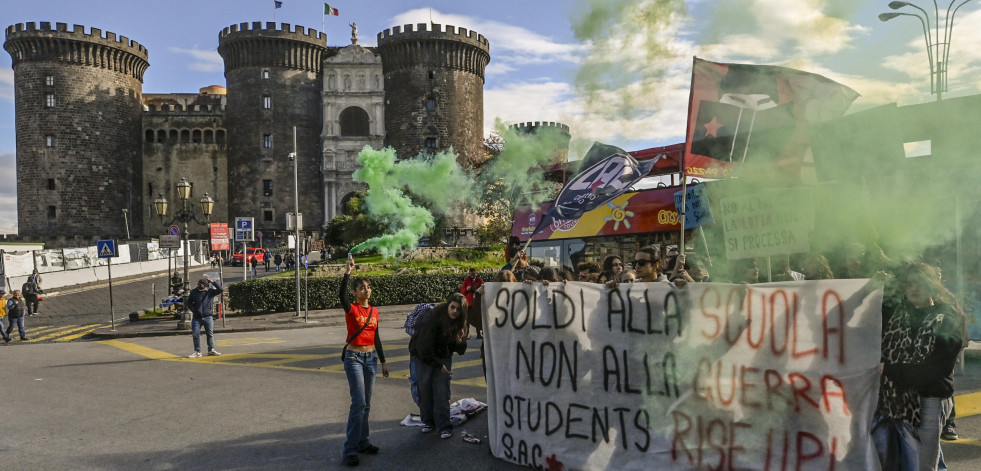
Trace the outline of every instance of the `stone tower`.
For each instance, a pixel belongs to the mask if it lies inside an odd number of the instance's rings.
[[[568,162],[569,145],[571,141],[571,136],[570,127],[565,124],[557,122],[536,121],[534,122],[525,122],[510,125],[510,128],[517,133],[528,135],[540,135],[544,133],[556,133],[557,138],[559,145],[555,150],[553,158],[549,163],[554,164],[560,164]]]
[[[466,169],[490,157],[483,146],[483,90],[485,69],[490,59],[488,41],[481,35],[463,28],[447,25],[444,32],[442,25],[421,23],[415,26],[394,27],[378,34],[377,39],[384,70],[384,86],[387,105],[385,113],[386,145],[394,147],[401,158],[412,157],[423,151],[435,152],[447,149],[452,146],[459,155],[459,161]]]
[[[320,172],[321,153],[320,138],[322,127],[322,66],[328,51],[325,36],[315,30],[283,23],[277,28],[275,23],[252,22],[229,26],[220,32],[218,52],[224,60],[227,91],[226,109],[228,185],[228,217],[255,217],[257,230],[285,230],[287,212],[293,212],[293,163],[288,156],[294,151],[293,128],[297,131],[299,209],[303,216],[303,230],[318,230],[324,223],[323,193]]]
[[[108,237],[125,238],[127,231],[123,210],[128,211],[129,227],[142,228],[142,212],[139,183],[141,179],[141,103],[143,74],[148,67],[148,52],[144,46],[123,36],[93,28],[87,33],[84,26],[74,25],[70,31],[65,23],[42,22],[11,25],[7,28],[4,49],[12,56],[15,95],[19,233],[22,237],[45,240],[54,244],[89,243],[93,238]]]

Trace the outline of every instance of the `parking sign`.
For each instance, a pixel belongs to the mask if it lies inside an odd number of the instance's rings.
[[[248,241],[254,241],[254,218],[250,217],[235,217],[235,241],[239,242]]]

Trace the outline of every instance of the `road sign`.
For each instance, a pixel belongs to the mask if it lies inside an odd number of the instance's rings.
[[[99,240],[96,245],[97,249],[98,258],[113,258],[118,257],[118,245],[116,240]]]
[[[179,227],[175,225],[171,225],[168,230],[168,234],[171,235],[176,236],[180,236],[180,229]]]
[[[248,217],[235,217],[235,242],[254,241],[254,218]]]
[[[181,245],[180,237],[175,235],[165,234],[167,235],[159,235],[159,244],[160,248],[178,249]]]
[[[263,233],[260,231],[256,233],[256,236],[261,239],[262,237],[263,239]]]
[[[228,223],[210,223],[211,241],[211,250],[229,250],[229,240]]]

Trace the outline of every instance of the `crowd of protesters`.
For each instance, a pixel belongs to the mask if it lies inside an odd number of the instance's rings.
[[[880,387],[872,434],[883,470],[947,470],[939,441],[958,439],[953,422],[953,373],[959,354],[968,344],[966,318],[952,293],[943,286],[939,261],[921,258],[890,259],[879,246],[850,243],[826,256],[819,253],[787,255],[729,261],[711,260],[707,257],[670,249],[663,252],[657,246],[641,247],[628,262],[618,255],[607,255],[598,261],[580,261],[575,266],[549,267],[541,260],[527,260],[522,251],[501,270],[516,281],[544,284],[573,281],[597,283],[616,289],[620,283],[643,282],[662,282],[683,290],[692,283],[715,282],[752,284],[767,282],[794,282],[836,279],[870,279],[883,289],[881,365],[876,369],[880,376]]]

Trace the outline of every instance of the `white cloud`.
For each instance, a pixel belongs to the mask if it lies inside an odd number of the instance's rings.
[[[433,21],[438,24],[462,27],[484,36],[490,42],[493,60],[518,65],[563,62],[576,62],[585,51],[582,45],[556,42],[551,38],[521,27],[464,15],[448,14],[433,10],[432,15]],[[413,9],[400,14],[391,19],[391,23],[396,25],[417,24],[420,20],[429,18],[430,9]]]
[[[9,100],[14,100],[14,74],[13,69],[0,69],[0,99]]]
[[[6,172],[0,172],[0,234],[15,234],[17,231],[17,218],[16,175],[13,169],[17,168],[15,154],[11,153],[0,154],[0,167],[12,170]]]
[[[529,82],[508,82],[505,86],[484,90],[485,132],[489,132],[498,118],[510,124],[531,121],[553,121],[568,124],[574,140],[580,142],[571,153],[571,158],[577,158],[576,150],[584,151],[593,140],[621,146],[629,150],[638,150],[630,146],[632,142],[667,141],[683,141],[686,123],[689,76],[682,73],[664,79],[661,85],[675,93],[664,93],[667,98],[659,100],[660,106],[653,110],[644,109],[628,116],[618,116],[590,110],[569,83],[553,81]]]
[[[189,49],[174,47],[170,47],[169,50],[174,53],[183,55],[187,55],[197,60],[187,65],[188,70],[204,72],[213,72],[223,70],[224,65],[220,54],[215,50],[209,49],[205,50],[197,49]]]
[[[501,75],[506,74],[517,71],[518,69],[511,65],[506,64],[499,62],[492,61],[486,68],[485,73],[487,75]]]

